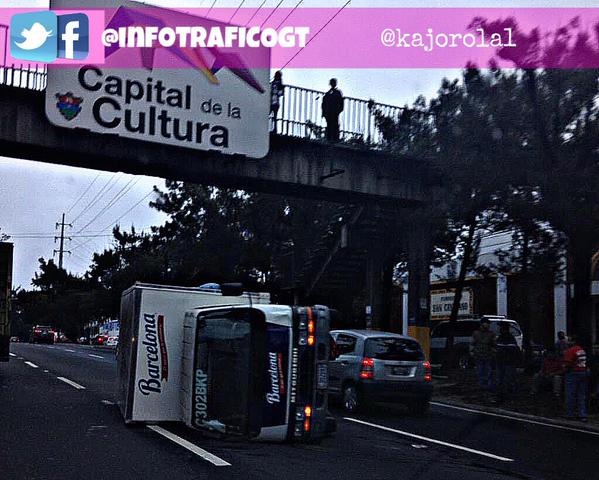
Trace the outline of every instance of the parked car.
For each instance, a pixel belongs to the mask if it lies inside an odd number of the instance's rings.
[[[116,336],[109,336],[105,344],[107,346],[114,347],[116,348],[117,347],[119,342],[119,338]]]
[[[10,337],[10,342],[14,342],[16,343],[20,342],[20,340],[18,336],[14,336]]]
[[[480,321],[484,318],[489,320],[490,324],[490,328],[497,336],[499,333],[499,326],[501,322],[509,323],[510,331],[515,338],[521,350],[523,343],[523,337],[521,328],[517,322],[502,316],[496,316],[484,315],[479,317],[463,318],[458,319],[456,323],[454,332],[455,366],[464,369],[469,368],[473,366],[473,361],[470,354],[469,348],[474,331],[480,327]],[[436,364],[441,364],[443,360],[443,355],[447,344],[447,340],[450,326],[448,321],[443,321],[434,327],[431,333],[431,363]]]
[[[329,393],[334,397],[342,398],[344,408],[353,413],[370,402],[387,401],[405,404],[413,413],[425,413],[428,409],[433,390],[430,366],[419,343],[413,338],[393,333],[365,330],[335,330],[330,333],[334,342],[333,357],[329,363]]]
[[[33,328],[30,336],[29,343],[41,343],[54,344],[54,340],[55,336],[52,327],[46,326],[42,326],[38,325]]]

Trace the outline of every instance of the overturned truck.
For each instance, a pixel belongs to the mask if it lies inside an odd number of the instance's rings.
[[[334,428],[327,414],[327,402],[330,312],[325,306],[299,307],[271,305],[269,295],[262,293],[242,293],[240,289],[225,286],[220,290],[174,287],[137,283],[122,294],[119,348],[117,353],[118,371],[118,402],[126,423],[142,422],[149,423],[182,421],[191,427],[218,435],[270,441],[311,441],[319,439]]]

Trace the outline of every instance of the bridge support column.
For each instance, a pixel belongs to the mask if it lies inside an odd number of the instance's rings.
[[[430,358],[430,268],[432,241],[432,234],[431,229],[427,222],[415,215],[415,219],[411,224],[408,233],[408,295],[408,334],[418,340],[422,346],[428,358]]]
[[[388,323],[386,320],[389,312],[390,291],[392,279],[392,266],[390,270],[386,256],[382,253],[387,249],[377,248],[370,251],[368,254],[366,266],[366,298],[367,302],[366,311],[366,328],[371,329],[384,330]]]

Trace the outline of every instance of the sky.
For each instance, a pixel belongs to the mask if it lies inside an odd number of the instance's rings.
[[[60,222],[62,213],[66,213],[66,223],[73,224],[65,230],[72,239],[66,243],[66,249],[73,253],[65,255],[64,264],[66,269],[76,274],[82,274],[90,263],[93,252],[100,251],[111,244],[110,230],[117,221],[124,229],[134,225],[138,230],[164,222],[165,217],[147,206],[153,195],[147,196],[154,185],[163,188],[164,180],[157,178],[119,174],[1,157],[0,150],[0,233],[10,234],[15,245],[13,287],[31,288],[30,281],[38,267],[38,257],[51,258],[58,245],[54,238],[56,223]],[[420,94],[429,98],[434,95],[443,77],[456,78],[461,73],[457,70],[419,69],[404,70],[311,70],[287,69],[284,73],[284,83],[325,91],[330,77],[338,78],[340,87],[346,96],[364,98],[395,105],[411,104]],[[386,0],[353,0],[347,8],[364,7],[431,7],[536,6],[540,7],[575,6],[597,7],[597,0],[562,1],[558,0],[494,0],[480,1],[472,0],[450,1],[434,0],[408,1]],[[214,0],[159,0],[146,2],[162,6],[209,7]],[[0,0],[0,8],[13,7],[46,7],[48,1],[32,0]],[[301,7],[342,7],[347,0],[305,0]],[[238,7],[241,0],[217,0],[217,7]],[[247,0],[242,7],[258,7],[263,0]],[[282,7],[294,7],[298,0],[284,0]],[[265,8],[276,6],[280,0],[266,0]],[[81,6],[94,3],[81,0]]]

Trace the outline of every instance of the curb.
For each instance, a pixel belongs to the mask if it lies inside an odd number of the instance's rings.
[[[464,408],[483,413],[489,413],[525,420],[563,427],[586,431],[599,434],[599,425],[595,426],[579,422],[538,416],[516,412],[514,411],[491,407],[483,407],[479,405],[471,404],[467,403],[433,396],[432,401],[439,404]]]

